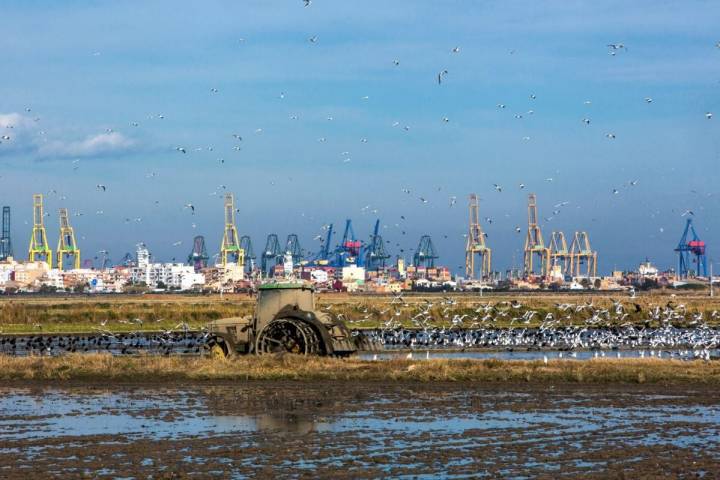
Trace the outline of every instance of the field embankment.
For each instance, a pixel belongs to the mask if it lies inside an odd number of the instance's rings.
[[[184,381],[190,382],[268,380],[323,381],[396,381],[419,382],[520,382],[539,383],[554,382],[588,384],[688,383],[720,385],[720,362],[686,361],[647,359],[597,359],[585,361],[551,360],[546,364],[542,361],[460,360],[416,360],[398,359],[383,361],[294,356],[240,357],[229,359],[143,356],[135,357],[116,357],[101,354],[79,355],[52,357],[0,357],[0,381],[45,382],[70,381],[107,382],[143,382],[158,383]]]

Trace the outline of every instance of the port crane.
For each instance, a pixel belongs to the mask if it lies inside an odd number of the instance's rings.
[[[688,278],[693,272],[699,276],[707,276],[706,251],[706,243],[700,239],[692,223],[692,218],[688,218],[686,222],[684,230],[678,245],[675,250],[678,254],[678,276],[681,278]]]

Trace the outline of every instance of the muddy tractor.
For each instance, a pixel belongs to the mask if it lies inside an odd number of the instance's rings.
[[[222,357],[237,354],[254,354],[289,353],[305,355],[338,356],[348,356],[354,354],[359,350],[375,349],[360,335],[353,336],[350,331],[342,321],[326,312],[318,311],[315,306],[314,288],[309,284],[293,282],[266,283],[259,287],[254,316],[226,318],[214,321],[208,324],[208,344],[211,354]]]

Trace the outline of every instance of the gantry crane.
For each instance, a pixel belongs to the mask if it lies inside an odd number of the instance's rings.
[[[206,248],[204,236],[200,235],[194,237],[193,243],[193,247],[188,257],[188,261],[194,268],[195,272],[199,272],[208,266],[209,255]]]
[[[492,252],[490,248],[486,246],[485,235],[479,223],[479,204],[477,195],[473,193],[469,197],[469,230],[466,245],[465,276],[470,279],[475,279],[475,257],[477,254],[480,258],[480,279],[485,279],[489,277],[491,273],[491,264]]]
[[[221,246],[221,261],[223,266],[227,265],[229,260],[242,268],[244,265],[244,252],[239,243],[239,238],[235,221],[235,215],[234,198],[232,193],[226,193],[224,197],[224,217],[225,225],[223,238]]]
[[[50,268],[52,268],[52,251],[47,241],[46,230],[44,224],[43,194],[35,194],[33,197],[33,226],[29,248],[29,262],[42,261],[47,263]]]
[[[572,259],[564,233],[560,231],[553,231],[551,235],[551,239],[549,247],[549,253],[551,266],[554,267],[559,266],[560,270],[563,275],[569,274],[572,266]]]
[[[79,269],[81,264],[80,251],[77,245],[73,227],[70,225],[68,212],[67,208],[59,208],[59,215],[60,232],[56,254],[57,268],[60,270],[64,270],[66,260],[72,256],[72,264],[74,269]]]
[[[692,270],[692,265],[694,262],[695,266],[694,271],[696,275],[703,276],[707,276],[706,253],[706,245],[704,241],[700,240],[692,224],[692,219],[688,218],[681,238],[677,248],[675,250],[678,254],[678,276],[681,278],[687,278]]]
[[[365,259],[365,265],[368,270],[379,270],[384,269],[386,260],[390,258],[386,251],[383,239],[379,232],[380,224],[380,220],[377,218],[369,244],[366,248]]]
[[[261,258],[261,264],[262,274],[268,274],[273,267],[283,262],[284,252],[281,247],[277,234],[268,234],[265,248],[262,253]]]
[[[245,268],[248,273],[252,273],[255,269],[255,265],[256,255],[255,256],[251,238],[247,235],[245,235],[240,238],[240,245],[244,252],[244,255],[246,262]]]
[[[422,235],[418,247],[414,255],[414,262],[415,266],[424,266],[428,268],[434,268],[434,261],[439,258],[437,254],[430,236],[428,235]]]
[[[285,251],[291,255],[293,264],[300,264],[304,259],[301,246],[297,234],[289,234],[286,241],[286,246]]]
[[[587,232],[575,232],[573,240],[570,248],[571,264],[571,275],[575,277],[583,276],[590,277],[597,277],[597,252],[593,251],[590,245],[589,236]],[[581,268],[584,264],[585,269]]]
[[[526,276],[534,274],[534,257],[538,257],[540,264],[540,270],[539,274],[542,276],[548,276],[550,261],[549,249],[545,246],[540,228],[538,224],[538,215],[536,199],[536,194],[530,193],[528,199],[528,229],[524,249],[524,270]]]
[[[352,220],[347,218],[342,240],[336,251],[335,257],[334,266],[338,267],[342,267],[353,264],[360,266],[362,266],[363,260],[360,254],[362,249],[362,242],[356,239],[352,225]]]
[[[9,206],[4,206],[2,210],[2,232],[0,238],[0,260],[4,260],[14,256],[11,238],[10,218],[11,219]]]

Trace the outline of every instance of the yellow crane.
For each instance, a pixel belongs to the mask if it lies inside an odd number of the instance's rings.
[[[469,230],[466,245],[466,251],[465,274],[467,278],[471,279],[475,278],[475,259],[476,255],[480,257],[480,279],[484,279],[490,276],[491,272],[491,262],[492,250],[486,245],[485,236],[479,221],[479,204],[477,195],[473,193],[469,197]]]
[[[29,247],[29,262],[42,261],[47,263],[50,268],[52,268],[52,251],[48,244],[47,239],[46,230],[44,224],[43,194],[33,194],[33,227]]]
[[[80,255],[80,250],[77,245],[73,227],[70,225],[68,211],[66,208],[59,208],[60,232],[56,254],[57,265],[58,269],[63,270],[66,258],[73,257],[73,269],[79,269],[81,260]]]
[[[540,264],[540,269],[539,274],[542,276],[547,276],[550,268],[550,250],[545,246],[540,228],[538,224],[538,213],[536,199],[536,194],[530,193],[528,199],[528,229],[524,249],[524,270],[526,276],[534,274],[534,257],[538,257]]]
[[[235,220],[235,215],[234,198],[232,193],[226,193],[224,197],[224,215],[225,225],[221,249],[221,261],[223,266],[227,266],[229,259],[234,261],[240,267],[244,267],[244,251],[241,247]]]
[[[570,249],[570,253],[572,261],[571,268],[571,275],[576,276],[597,277],[597,263],[598,253],[592,250],[590,244],[588,232],[581,232],[575,232],[574,238]],[[585,269],[581,268],[584,264]]]
[[[572,262],[572,257],[569,251],[567,242],[564,233],[560,231],[552,231],[549,249],[550,261],[552,267],[560,266],[560,270],[563,275],[569,274]]]

